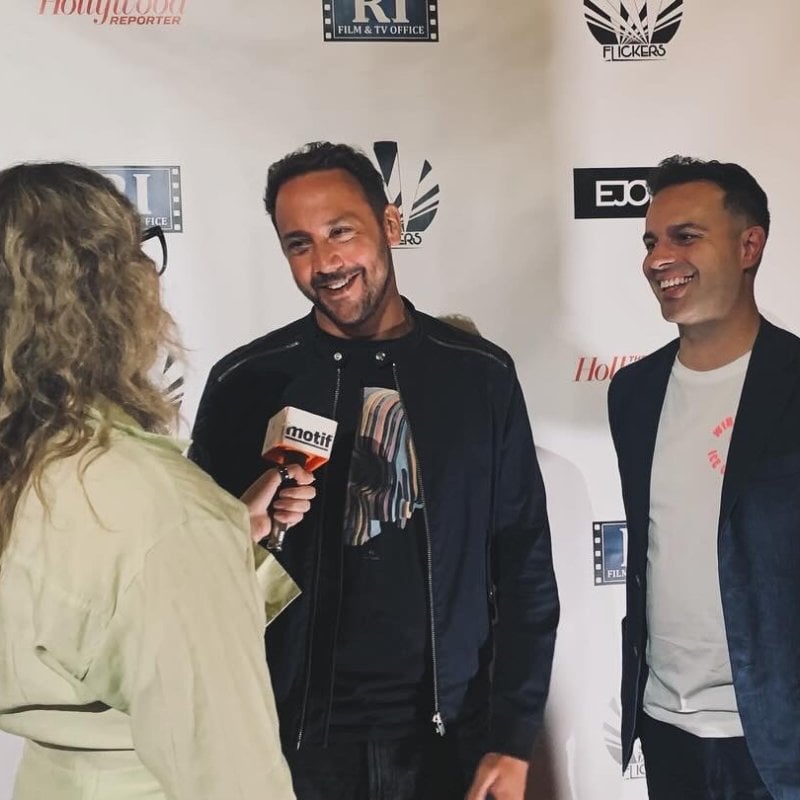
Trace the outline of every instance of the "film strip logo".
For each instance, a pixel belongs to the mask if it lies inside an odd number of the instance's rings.
[[[181,183],[181,170],[179,166],[94,166],[94,168],[109,179],[121,193],[127,197],[139,212],[142,230],[154,226],[160,226],[164,233],[180,233],[184,231]],[[167,352],[161,358],[151,374],[151,378],[162,390],[171,403],[179,407],[184,397],[184,380],[183,363]]]
[[[627,538],[627,523],[623,521],[593,522],[594,581],[595,585],[618,584],[624,584],[626,576]]]
[[[326,42],[349,41],[398,42],[438,42],[438,0],[322,0],[324,36]]]
[[[181,181],[181,170],[179,166],[94,166],[96,170],[111,180],[120,192],[126,195],[139,212],[143,229],[158,224],[165,233],[179,233],[183,231],[183,219]]]

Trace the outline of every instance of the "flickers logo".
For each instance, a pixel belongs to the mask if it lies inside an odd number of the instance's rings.
[[[404,192],[403,175],[401,170],[398,146],[397,141],[379,141],[374,143],[373,149],[378,166],[383,178],[389,202],[397,206],[401,215],[403,230],[399,248],[416,248],[423,244],[424,233],[427,231],[438,211],[440,190],[429,161],[424,159],[419,171],[417,180],[410,200],[408,192]]]
[[[603,57],[606,61],[641,61],[665,58],[667,52],[667,45],[674,37],[681,23],[683,11],[683,0],[594,0],[584,0],[585,17],[592,35],[602,45]]]

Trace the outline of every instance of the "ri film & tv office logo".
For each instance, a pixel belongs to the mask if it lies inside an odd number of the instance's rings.
[[[181,172],[179,166],[94,166],[96,170],[112,181],[116,188],[132,202],[140,213],[142,228],[159,225],[165,233],[177,233],[183,231],[182,199],[181,188]]]
[[[438,211],[440,190],[430,163],[424,158],[417,179],[413,187],[413,194],[407,193],[408,185],[403,183],[398,145],[397,141],[376,141],[372,147],[378,167],[383,179],[388,201],[396,206],[400,213],[403,230],[398,248],[415,248],[422,245],[424,236]]]
[[[351,41],[396,42],[438,42],[438,0],[323,0],[324,37],[326,41],[336,42]]]
[[[593,36],[602,46],[603,56],[606,61],[642,61],[664,58],[667,52],[667,45],[673,38],[681,23],[683,11],[683,0],[597,0],[584,0],[585,16],[589,28]]]
[[[110,180],[120,192],[126,196],[138,211],[143,229],[158,225],[166,233],[179,233],[183,231],[181,183],[180,166],[106,166],[93,167]],[[185,379],[182,362],[166,352],[153,369],[151,378],[172,404],[179,408],[183,399]]]
[[[110,180],[120,192],[126,196],[138,211],[143,229],[158,225],[166,233],[179,233],[183,231],[180,166],[95,166],[94,168]],[[182,362],[166,352],[154,368],[151,377],[171,403],[179,408],[183,399],[185,379]]]
[[[624,584],[626,579],[627,562],[627,543],[628,537],[627,524],[625,521],[593,522],[594,581],[595,585]]]

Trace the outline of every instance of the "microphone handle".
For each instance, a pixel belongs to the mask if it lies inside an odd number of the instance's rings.
[[[268,509],[271,523],[270,533],[266,539],[265,545],[266,549],[272,552],[281,552],[283,549],[284,538],[288,527],[285,523],[278,522],[272,516],[272,506],[282,490],[286,488],[296,486],[296,481],[290,478],[282,480],[273,500]],[[287,450],[280,453],[280,461],[275,461],[280,465],[297,464],[304,466],[307,460],[306,456],[302,453],[291,450]]]

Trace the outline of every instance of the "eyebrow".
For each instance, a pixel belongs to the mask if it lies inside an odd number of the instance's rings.
[[[306,239],[310,238],[310,233],[304,230],[294,230],[281,235],[279,239],[283,242],[292,239]],[[330,220],[326,221],[325,226],[328,227],[333,227],[346,221],[355,219],[356,215],[349,212],[348,213],[342,214]]]
[[[708,227],[699,223],[688,221],[687,221],[667,226],[667,232],[669,235],[673,235],[686,228],[691,228],[703,231],[709,231]],[[644,242],[653,241],[657,239],[657,237],[652,231],[645,231],[642,238]]]
[[[306,232],[301,230],[294,230],[296,231],[291,231],[284,234],[280,235],[280,240],[283,244],[290,240],[309,239],[310,235]]]

